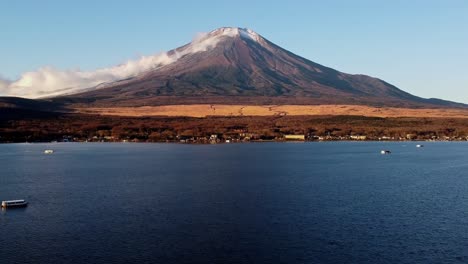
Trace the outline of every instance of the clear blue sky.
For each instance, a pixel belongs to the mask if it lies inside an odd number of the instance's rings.
[[[468,103],[468,0],[410,0],[306,1],[247,1],[243,0],[233,1],[163,1],[66,1],[60,0],[22,1],[0,0],[0,75],[10,79],[17,79],[22,72],[35,70],[42,66],[53,66],[57,68],[90,70],[114,65],[142,55],[149,55],[174,48],[189,42],[196,33],[209,31],[222,26],[235,26],[251,28],[273,42],[293,52],[318,63],[349,73],[363,73],[383,79],[413,94],[424,97],[435,97]]]

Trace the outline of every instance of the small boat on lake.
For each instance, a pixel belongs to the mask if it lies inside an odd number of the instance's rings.
[[[381,154],[384,155],[389,154],[392,152],[389,150],[381,150]]]
[[[24,200],[5,200],[7,201],[2,201],[1,206],[3,208],[21,207],[26,207],[28,203]]]
[[[44,154],[53,154],[54,152],[54,150],[50,149],[46,149],[45,151],[44,149]]]
[[[418,148],[424,147],[424,145],[420,144],[416,145],[417,149]]]

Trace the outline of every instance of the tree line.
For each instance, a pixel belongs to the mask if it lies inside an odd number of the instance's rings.
[[[386,118],[355,116],[266,116],[208,117],[204,118],[184,117],[123,117],[69,114],[30,118],[18,117],[11,119],[0,120],[0,142],[77,141],[137,141],[150,142],[185,141],[194,140],[200,143],[214,135],[221,140],[281,140],[286,135],[305,135],[307,140],[332,140],[349,139],[354,135],[364,136],[368,140],[405,140],[409,139],[428,140],[465,140],[468,136],[468,118]]]

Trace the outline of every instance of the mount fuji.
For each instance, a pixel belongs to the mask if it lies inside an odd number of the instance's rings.
[[[250,29],[231,27],[223,27],[197,37],[190,43],[157,56],[146,58],[146,66],[138,69],[135,74],[121,79],[103,83],[86,89],[75,90],[73,94],[60,95],[51,100],[62,103],[96,106],[128,106],[211,103],[216,104],[252,104],[256,105],[277,104],[355,104],[377,106],[408,107],[460,107],[465,105],[437,99],[426,99],[412,95],[382,80],[364,75],[347,74],[311,61],[290,52],[276,45]]]

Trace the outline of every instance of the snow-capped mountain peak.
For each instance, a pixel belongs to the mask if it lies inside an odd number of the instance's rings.
[[[192,42],[187,45],[172,51],[174,52],[168,52],[172,55],[176,55],[177,59],[187,54],[191,54],[208,50],[215,47],[219,42],[227,38],[240,38],[246,40],[254,41],[261,45],[261,36],[252,30],[244,28],[230,27],[223,27],[212,31],[208,33],[202,33],[195,37]]]
[[[215,30],[209,33],[208,36],[213,37],[225,36],[230,37],[240,37],[244,39],[252,40],[258,42],[259,42],[261,38],[259,34],[258,34],[252,30],[247,28],[228,27],[224,27]]]

